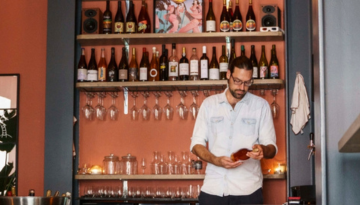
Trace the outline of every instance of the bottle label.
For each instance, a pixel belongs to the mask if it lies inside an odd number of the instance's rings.
[[[209,71],[209,79],[212,80],[219,80],[219,68],[210,68]]]
[[[220,72],[227,72],[228,68],[228,63],[224,62],[223,62],[219,64],[220,68]]]
[[[138,71],[136,67],[135,68],[131,68],[130,66],[129,71],[129,81],[137,81],[137,79]]]
[[[254,20],[253,19],[249,19],[246,23],[246,30],[250,31],[254,31],[256,28],[256,24]]]
[[[258,67],[253,67],[253,78],[258,78],[259,77],[258,74]]]
[[[229,31],[230,29],[230,25],[228,21],[222,21],[220,24],[220,31],[225,32]]]
[[[106,79],[106,67],[99,67],[98,70],[98,80],[101,81],[105,81]]]
[[[135,22],[126,22],[126,32],[129,33],[134,33],[135,31]]]
[[[114,25],[114,32],[117,33],[123,33],[124,31],[124,23],[122,22],[115,22]]]
[[[200,61],[201,67],[201,79],[206,78],[207,80],[208,76],[208,60],[202,60]]]
[[[273,65],[271,66],[270,67],[270,76],[271,78],[275,77],[279,77],[278,68],[278,66],[277,65]]]
[[[83,81],[87,80],[87,69],[81,68],[78,69],[78,74],[77,78],[79,81]]]
[[[189,64],[187,63],[180,63],[179,68],[179,75],[189,75]]]
[[[198,75],[198,64],[199,66],[198,62],[199,64],[198,60],[190,60],[190,75]]]
[[[195,170],[201,170],[202,168],[202,161],[198,160],[199,161],[195,161],[194,166]]]
[[[162,70],[165,70],[166,68],[165,62],[164,64],[163,62],[160,66],[161,71]]]
[[[148,25],[148,22],[145,20],[141,21],[138,23],[138,32],[145,32],[146,29]]]
[[[236,31],[241,31],[243,26],[242,23],[242,21],[238,19],[237,19],[233,21],[233,30]]]
[[[128,70],[124,69],[120,69],[119,72],[119,80],[127,80],[128,78]]]
[[[108,73],[108,81],[112,82],[116,81],[115,76],[115,70],[109,70]]]
[[[156,68],[151,68],[150,73],[150,77],[155,78],[158,74],[158,72]]]
[[[266,75],[268,67],[266,66],[260,66],[260,78],[266,78]]]
[[[96,70],[88,70],[87,75],[87,80],[90,81],[97,81],[98,79],[98,71]]]
[[[139,71],[140,70],[139,80],[142,81],[142,80],[146,81],[147,79],[147,67],[140,67]]]
[[[215,32],[216,30],[216,26],[215,28],[216,23],[215,20],[207,20],[206,23],[206,32]]]
[[[169,76],[174,77],[178,77],[178,62],[169,62]]]
[[[104,17],[103,22],[103,31],[106,32],[111,32],[112,21],[110,16],[104,16],[103,19]]]

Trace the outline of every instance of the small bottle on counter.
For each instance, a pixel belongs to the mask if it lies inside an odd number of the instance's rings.
[[[35,190],[34,189],[30,189],[29,192],[29,196],[35,196]]]
[[[202,174],[203,165],[201,159],[198,157],[194,164],[195,166],[195,173],[193,174]]]
[[[14,186],[12,186],[11,190],[12,196],[16,196],[16,187]]]

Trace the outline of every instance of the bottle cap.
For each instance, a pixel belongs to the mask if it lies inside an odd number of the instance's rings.
[[[204,54],[205,52],[206,54],[206,46],[203,46],[203,50],[202,48]]]
[[[175,49],[176,47],[176,43],[172,43],[172,49]]]

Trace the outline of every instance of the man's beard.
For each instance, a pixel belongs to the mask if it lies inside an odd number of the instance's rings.
[[[244,90],[238,89],[232,90],[229,86],[229,90],[233,97],[240,100],[244,97],[247,92]],[[238,91],[243,91],[243,94],[239,94],[235,92]]]

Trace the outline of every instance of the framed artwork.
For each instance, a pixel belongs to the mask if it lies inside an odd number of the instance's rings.
[[[154,33],[201,33],[203,30],[204,10],[204,0],[154,0]]]

